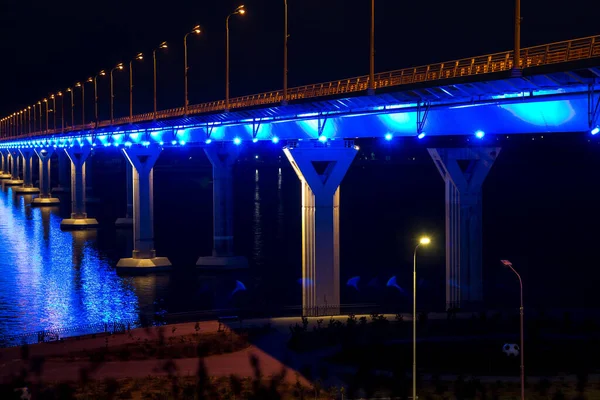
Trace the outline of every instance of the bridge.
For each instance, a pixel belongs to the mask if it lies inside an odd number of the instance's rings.
[[[127,160],[128,214],[119,224],[134,226],[134,250],[131,258],[121,259],[116,266],[123,271],[154,271],[170,267],[169,259],[155,255],[153,227],[153,166],[164,147],[202,146],[213,167],[213,255],[199,258],[198,266],[208,268],[238,268],[247,266],[247,260],[233,252],[233,168],[241,147],[267,141],[281,148],[302,183],[302,244],[303,306],[308,316],[325,308],[336,314],[340,303],[339,270],[339,227],[340,183],[358,151],[353,139],[393,140],[398,137],[413,137],[427,148],[445,184],[446,208],[446,305],[473,305],[482,302],[482,185],[501,149],[489,140],[498,135],[569,133],[598,134],[600,59],[600,35],[521,49],[518,65],[513,65],[514,53],[509,51],[430,65],[374,74],[375,93],[369,92],[369,76],[290,88],[285,99],[282,90],[188,106],[77,125],[74,117],[50,128],[49,118],[29,107],[0,120],[0,167],[3,186],[13,185],[17,193],[40,193],[31,206],[48,206],[59,202],[52,195],[50,180],[50,161],[57,159],[59,164],[59,184],[66,187],[69,162],[72,215],[61,223],[62,229],[93,229],[99,224],[86,213],[86,161],[91,153],[106,147],[118,147]],[[434,147],[436,137],[466,136],[468,145]],[[32,187],[33,159],[38,157],[40,188]]]

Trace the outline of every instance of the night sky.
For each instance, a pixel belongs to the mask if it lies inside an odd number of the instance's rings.
[[[225,34],[225,17],[243,1],[221,0],[120,1],[108,0],[100,2],[3,0],[0,6],[0,72],[0,116],[4,115],[32,104],[36,101],[121,62],[128,63],[138,51],[145,54],[145,60],[134,66],[135,113],[152,111],[152,68],[151,51],[162,41],[168,41],[170,48],[158,56],[159,85],[159,109],[183,106],[183,36],[196,24],[201,24],[204,30],[201,37],[189,37],[190,69],[190,104],[224,98]],[[376,71],[382,71],[507,50],[513,46],[513,1],[494,2],[481,0],[408,2],[397,0],[376,0]],[[290,17],[289,68],[290,86],[368,74],[370,0],[288,0]],[[231,95],[236,96],[282,88],[283,0],[245,0],[248,14],[231,18]],[[522,0],[522,41],[525,46],[598,34],[597,21],[600,4],[584,0]],[[128,72],[115,71],[116,116],[127,115],[128,89]],[[101,120],[108,117],[108,78],[102,78],[98,81]],[[86,86],[86,113],[92,116],[92,86]]]

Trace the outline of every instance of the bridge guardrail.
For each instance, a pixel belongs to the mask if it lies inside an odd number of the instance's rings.
[[[485,74],[510,70],[513,66],[513,51],[502,52],[429,65],[407,68],[375,74],[375,89],[394,87],[416,83]],[[521,49],[520,68],[527,68],[600,57],[600,35],[587,37],[530,47]],[[9,125],[12,135],[4,135],[1,139],[14,139],[57,134],[101,127],[151,121],[186,116],[184,106],[172,109],[158,111],[155,116],[153,112],[126,117],[116,118],[112,124],[110,120],[82,125],[37,132],[22,132],[15,135],[15,126]],[[362,76],[334,81],[295,87],[288,89],[288,101],[301,100],[366,91],[369,84],[369,75]],[[235,109],[277,104],[284,100],[282,90],[230,98],[229,109]],[[218,100],[189,106],[187,115],[195,115],[226,110],[225,100]]]

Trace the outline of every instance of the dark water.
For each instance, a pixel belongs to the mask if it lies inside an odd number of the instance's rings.
[[[88,213],[102,224],[98,231],[60,232],[59,222],[70,213],[69,195],[62,196],[62,206],[50,209],[30,208],[31,196],[16,196],[9,187],[0,192],[0,333],[15,333],[108,321],[133,319],[146,315],[243,306],[263,310],[300,304],[301,252],[300,187],[298,179],[280,152],[269,145],[246,148],[235,171],[235,236],[237,254],[249,257],[250,269],[211,275],[194,270],[197,257],[212,253],[212,199],[211,168],[201,149],[166,149],[155,168],[155,231],[157,255],[169,257],[175,268],[170,274],[129,277],[118,276],[114,267],[119,258],[131,256],[131,231],[116,231],[114,221],[125,214],[124,162],[116,149],[99,149],[92,159],[92,193],[101,203],[88,205]],[[573,143],[506,144],[484,187],[484,270],[486,303],[491,307],[515,306],[518,286],[512,275],[497,264],[500,258],[510,258],[522,272],[526,285],[526,299],[530,307],[597,307],[600,301],[596,285],[598,274],[599,204],[600,146],[580,140]],[[346,176],[341,189],[341,259],[342,303],[377,303],[407,311],[411,305],[412,252],[416,238],[425,233],[432,236],[432,245],[419,254],[419,308],[440,311],[444,306],[444,192],[442,180],[423,147],[363,143],[361,158],[375,156],[376,160],[357,160]],[[345,284],[353,276],[360,276],[359,291]],[[395,275],[402,290],[385,286],[390,277]],[[238,280],[244,283],[247,290],[232,294]]]

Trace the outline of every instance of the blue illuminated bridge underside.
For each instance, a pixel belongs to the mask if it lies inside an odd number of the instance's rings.
[[[512,77],[509,70],[464,77],[417,83],[378,90],[373,96],[361,91],[349,94],[294,101],[287,105],[239,108],[226,112],[218,112],[139,123],[54,134],[43,133],[21,138],[3,138],[0,147],[16,147],[24,145],[67,145],[75,140],[105,146],[141,143],[159,143],[165,146],[173,144],[204,144],[213,141],[233,141],[237,143],[250,141],[277,140],[311,140],[325,137],[329,140],[405,136],[416,136],[420,130],[429,136],[470,135],[479,130],[489,134],[540,134],[574,132],[588,132],[597,122],[594,110],[599,92],[593,83],[600,78],[600,57],[596,57],[523,69],[521,76]]]

